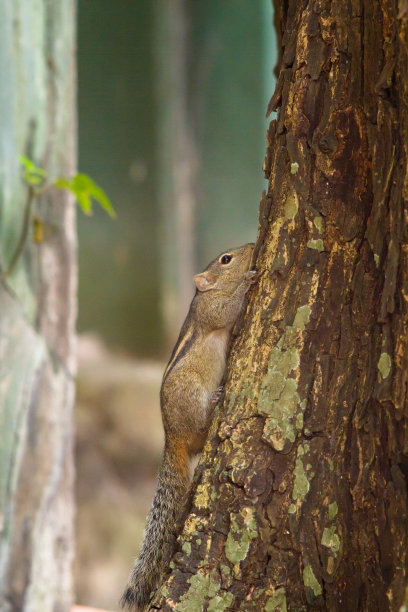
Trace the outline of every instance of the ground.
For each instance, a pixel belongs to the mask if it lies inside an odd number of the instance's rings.
[[[94,336],[83,336],[78,341],[78,377],[76,411],[76,479],[77,512],[76,521],[77,543],[75,571],[77,603],[112,610],[118,610],[118,601],[139,548],[146,516],[153,496],[162,449],[162,430],[159,406],[159,391],[164,363],[140,360],[108,351]]]

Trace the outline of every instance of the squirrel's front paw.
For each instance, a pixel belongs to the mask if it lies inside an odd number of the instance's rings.
[[[244,275],[244,279],[247,285],[248,289],[255,283],[258,281],[259,275],[258,277],[258,272],[255,270],[248,270]]]
[[[212,406],[215,406],[222,397],[224,392],[224,386],[220,385],[216,390],[212,392],[210,401]]]
[[[256,282],[256,281],[258,277],[258,272],[255,270],[248,270],[244,275],[245,280],[251,280],[251,282]]]

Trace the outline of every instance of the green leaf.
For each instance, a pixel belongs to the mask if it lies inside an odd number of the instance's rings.
[[[63,178],[59,178],[54,181],[54,185],[58,188],[64,190],[69,190],[74,194],[78,204],[84,213],[89,216],[92,215],[92,202],[88,192],[86,188],[86,185],[81,183],[81,181],[77,181],[75,176],[70,180]]]
[[[92,198],[99,203],[102,208],[112,217],[117,216],[110,201],[103,190],[87,175],[83,174],[78,174],[70,179],[60,178],[54,182],[55,186],[61,189],[69,189],[75,196],[81,208],[85,214],[90,215],[92,214]]]
[[[44,169],[39,167],[35,165],[33,161],[23,155],[20,155],[19,158],[20,163],[22,164],[25,170],[23,176],[24,180],[28,183],[32,185],[38,185],[44,182],[48,174]]]
[[[27,172],[26,171],[23,175],[24,180],[28,183],[32,185],[37,185],[41,184],[44,180],[43,178],[34,174],[31,174]]]
[[[117,216],[109,199],[103,189],[96,184],[88,175],[79,173],[71,178],[61,177],[54,180],[52,184],[59,189],[71,191],[75,196],[80,207],[85,215],[92,215],[92,199],[99,203],[102,208],[113,218]],[[34,162],[24,155],[20,155],[19,160],[24,168],[23,179],[31,185],[41,185],[48,176],[46,170],[37,166]]]
[[[85,215],[91,216],[92,214],[92,204],[91,199],[87,193],[85,192],[77,191],[79,192],[76,192],[77,201]]]
[[[82,174],[78,174],[74,177],[74,181],[78,184],[85,187],[88,193],[94,200],[98,202],[103,209],[113,218],[116,217],[115,211],[109,199],[103,189],[94,182],[88,175]]]
[[[40,176],[47,177],[48,173],[42,168],[39,167],[34,164],[34,162],[25,156],[20,154],[19,159],[20,163],[31,173],[34,173]]]

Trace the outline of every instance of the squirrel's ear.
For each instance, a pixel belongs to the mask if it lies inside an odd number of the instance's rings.
[[[202,292],[212,289],[216,285],[217,277],[210,272],[206,271],[205,272],[198,274],[193,277],[194,282],[198,290]]]

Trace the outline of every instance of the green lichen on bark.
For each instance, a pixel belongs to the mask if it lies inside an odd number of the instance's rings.
[[[208,526],[208,520],[206,517],[200,516],[192,512],[187,518],[184,527],[184,533],[186,537],[197,536],[199,532],[204,531]]]
[[[313,221],[315,226],[320,234],[324,233],[323,232],[323,220],[321,216],[316,216]]]
[[[285,201],[284,215],[286,220],[290,220],[294,218],[298,211],[298,197],[295,191],[293,193],[289,193]]]
[[[388,353],[383,352],[380,356],[377,366],[378,370],[378,379],[380,383],[382,379],[386,379],[389,375],[391,369],[392,363],[391,359]]]
[[[286,592],[284,588],[279,588],[275,590],[274,595],[268,599],[264,607],[264,612],[287,612],[287,607]]]
[[[294,470],[294,479],[292,493],[292,498],[297,504],[297,510],[300,505],[305,499],[310,489],[310,483],[315,474],[312,468],[312,464],[308,461],[306,461],[305,455],[311,453],[310,445],[307,441],[302,444],[300,444],[297,450],[297,455]]]
[[[254,508],[246,507],[238,514],[230,513],[230,528],[225,546],[225,554],[228,560],[234,565],[245,559],[249,550],[250,542],[257,537],[258,533],[255,517]]]
[[[338,506],[336,501],[329,505],[329,519],[332,520],[334,519],[338,512]]]
[[[208,598],[212,599],[217,596],[220,589],[219,578],[218,574],[214,569],[210,574],[206,575],[199,572],[194,575],[190,578],[187,581],[190,586],[186,593],[183,594],[179,602],[174,609],[178,612],[202,612],[205,600]],[[223,611],[225,608],[221,608]]]
[[[195,505],[199,508],[204,508],[208,506],[209,501],[211,494],[209,490],[211,487],[211,483],[206,482],[197,486],[196,494],[194,500]]]
[[[303,572],[303,580],[305,587],[311,589],[315,597],[317,597],[322,594],[322,587],[314,574],[313,569],[311,565],[305,565]]]
[[[310,484],[301,458],[297,457],[295,466],[294,473],[295,474],[292,496],[293,500],[298,500],[302,502],[305,498],[310,488]]]
[[[336,526],[332,526],[329,528],[325,528],[322,535],[321,542],[322,545],[328,547],[336,555],[340,549],[341,544],[340,539],[336,531]]]
[[[263,434],[263,439],[272,445],[275,450],[280,451],[288,450],[295,440],[297,433],[303,426],[303,418],[299,418],[304,409],[305,405],[300,399],[298,392],[298,387],[296,379],[289,376],[299,366],[299,354],[295,344],[298,332],[304,330],[310,318],[310,308],[307,304],[297,309],[293,324],[288,326],[278,343],[270,352],[267,374],[262,381],[257,407],[259,413],[268,417],[265,422]]]
[[[252,400],[255,396],[255,392],[252,384],[248,382],[247,384],[243,384],[239,391],[232,390],[228,395],[227,405],[226,412],[233,412],[238,402],[243,402],[246,400]]]
[[[311,309],[310,311],[310,306],[306,304],[298,308],[295,317],[293,324],[293,328],[303,331],[308,323],[310,319]]]
[[[264,432],[264,439],[270,442],[276,450],[284,450],[287,441],[293,443],[295,439],[295,424],[293,420],[296,415],[300,400],[297,390],[297,383],[295,379],[287,376],[298,366],[299,358],[296,348],[288,348],[284,351],[276,347],[271,351],[268,368],[268,372],[263,381],[258,401],[258,411],[268,417],[265,423]]]
[[[323,240],[319,238],[320,239],[310,239],[307,243],[307,247],[311,249],[314,249],[320,252],[324,251],[324,245]]]
[[[207,610],[207,612],[222,612],[231,606],[234,599],[233,593],[229,592],[224,592],[220,595],[217,595],[210,600]]]

